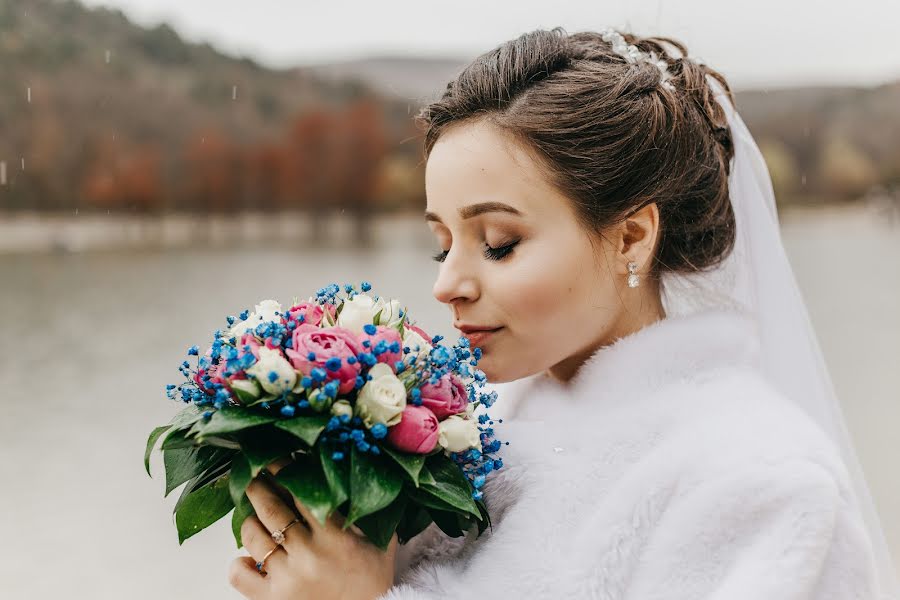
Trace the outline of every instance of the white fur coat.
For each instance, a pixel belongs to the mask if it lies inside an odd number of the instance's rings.
[[[737,313],[720,311],[665,318],[600,350],[588,360],[567,389],[538,374],[512,383],[494,385],[500,397],[490,411],[498,438],[511,442],[500,450],[505,466],[489,477],[484,492],[494,525],[477,538],[474,527],[464,539],[447,537],[434,525],[400,549],[396,585],[378,600],[492,599],[765,600],[876,599],[874,556],[839,452],[819,427],[763,380],[756,367],[758,354],[751,323]]]

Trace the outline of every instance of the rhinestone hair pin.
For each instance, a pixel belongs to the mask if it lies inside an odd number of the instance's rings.
[[[646,53],[642,51],[633,44],[628,44],[620,33],[610,28],[605,28],[599,31],[603,40],[611,44],[613,51],[622,56],[630,63],[635,63],[639,61],[649,62],[659,69],[662,77],[662,85],[668,89],[674,91],[674,86],[671,82],[672,74],[668,71],[666,61],[661,58],[653,51]]]

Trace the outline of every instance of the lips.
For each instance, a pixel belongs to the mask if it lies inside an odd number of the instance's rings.
[[[502,327],[491,330],[472,331],[462,335],[469,341],[471,347],[476,347],[482,344],[493,336],[497,332],[503,329]]]

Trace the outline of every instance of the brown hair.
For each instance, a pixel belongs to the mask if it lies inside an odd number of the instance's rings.
[[[646,61],[628,62],[595,32],[566,33],[562,27],[528,32],[477,57],[449,84],[440,99],[422,108],[414,119],[425,131],[425,160],[443,131],[452,124],[483,118],[510,134],[537,158],[550,182],[575,203],[577,217],[589,231],[599,232],[655,201],[660,211],[660,241],[650,273],[657,276],[661,270],[688,272],[714,267],[732,251],[735,239],[735,220],[728,194],[728,171],[733,152],[732,138],[723,109],[716,100],[706,75],[716,78],[734,105],[730,87],[720,73],[688,58],[686,46],[668,37],[641,38],[623,32],[624,40],[644,52],[653,51],[667,63],[673,89],[663,86],[660,69]],[[670,46],[681,54],[674,57]]]

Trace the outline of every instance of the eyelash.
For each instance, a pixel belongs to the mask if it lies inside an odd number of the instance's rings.
[[[488,259],[497,261],[501,260],[510,254],[515,246],[519,243],[520,239],[498,248],[492,248],[488,245],[485,251],[485,255]],[[449,251],[443,251],[436,254],[431,258],[438,262],[443,262]]]

